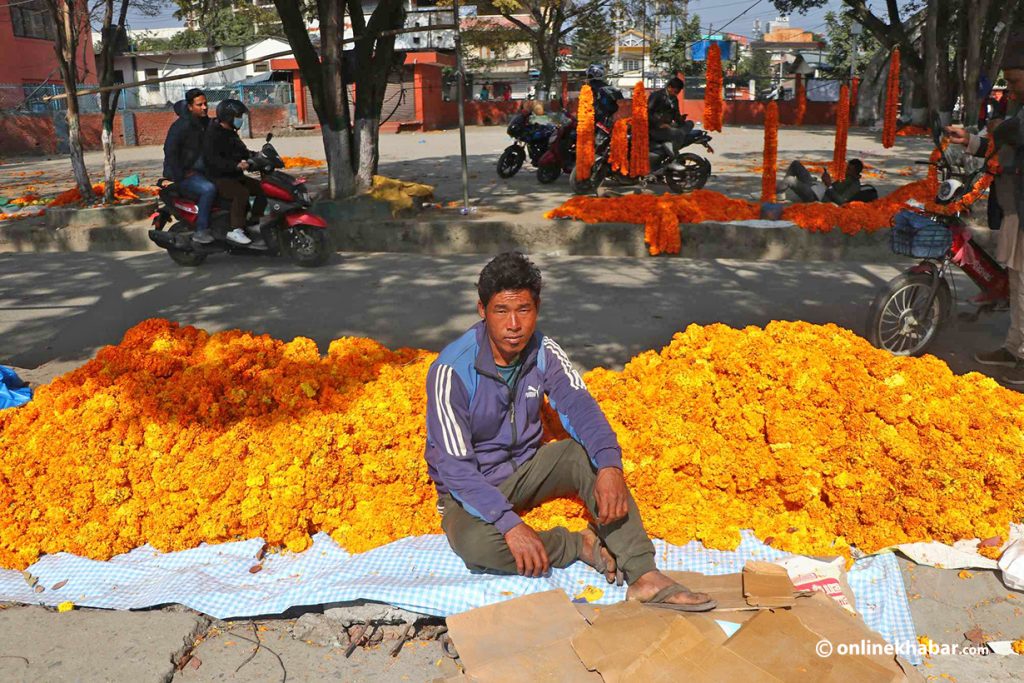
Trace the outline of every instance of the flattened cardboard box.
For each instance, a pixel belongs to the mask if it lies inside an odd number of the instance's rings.
[[[821,637],[835,643],[885,642],[878,635],[823,594],[797,594],[771,570],[753,566],[744,574],[709,576],[679,571],[668,574],[696,592],[707,592],[719,602],[719,609],[705,614],[689,614],[627,602],[584,609],[586,620],[562,591],[548,591],[473,610],[448,618],[449,632],[468,674],[463,680],[484,681],[656,681],[734,681],[774,683],[778,681],[855,681],[889,683],[924,680],[910,665],[893,657],[834,656],[821,658],[814,649]],[[715,619],[744,624],[729,639]],[[791,608],[768,610],[760,603],[792,602]]]

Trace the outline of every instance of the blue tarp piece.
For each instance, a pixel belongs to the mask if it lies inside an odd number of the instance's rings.
[[[32,396],[32,391],[18,376],[11,368],[0,365],[0,410],[20,406],[31,400]]]

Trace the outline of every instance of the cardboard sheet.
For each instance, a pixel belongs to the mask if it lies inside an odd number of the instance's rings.
[[[791,607],[795,602],[794,593],[795,589],[786,569],[776,564],[765,562],[748,561],[744,567],[742,574],[743,588],[743,595],[747,604],[752,606],[773,608],[782,607]]]

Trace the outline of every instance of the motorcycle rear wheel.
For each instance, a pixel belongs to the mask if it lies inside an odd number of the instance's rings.
[[[554,182],[561,176],[562,172],[561,168],[557,166],[542,166],[537,168],[537,178],[540,183],[545,184],[549,184]]]
[[[497,172],[499,177],[507,179],[513,177],[521,168],[525,159],[525,152],[519,145],[511,145],[502,152],[497,163]]]
[[[866,337],[871,344],[899,356],[918,356],[924,353],[934,340],[940,328],[950,311],[951,296],[947,282],[942,280],[928,311],[921,310],[930,291],[934,276],[923,273],[905,273],[890,281],[885,289],[877,295],[869,311]]]
[[[290,229],[285,237],[289,255],[294,262],[303,267],[318,267],[327,263],[334,252],[333,244],[325,228],[300,225]]]
[[[187,251],[168,247],[167,252],[171,259],[177,264],[184,267],[196,267],[202,264],[207,258],[207,254],[197,253],[193,251]],[[172,233],[190,232],[190,228],[183,223],[178,221],[167,230]]]
[[[673,193],[679,194],[703,188],[710,176],[712,166],[708,160],[696,154],[690,153],[682,153],[675,162],[683,166],[683,170],[679,171],[667,170],[665,177],[666,184]]]

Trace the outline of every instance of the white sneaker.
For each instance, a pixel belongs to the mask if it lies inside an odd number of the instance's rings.
[[[247,245],[251,244],[251,240],[242,229],[233,229],[225,236],[228,241],[238,245]]]

